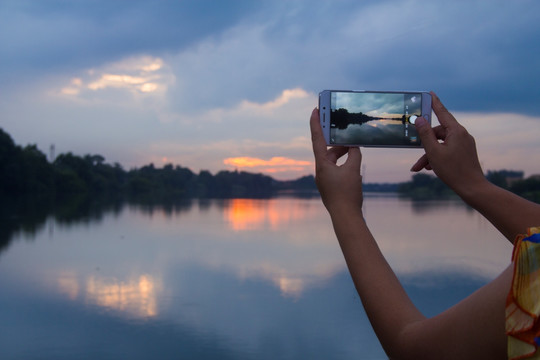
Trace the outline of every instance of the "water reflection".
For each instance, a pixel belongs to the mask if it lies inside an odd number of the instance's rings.
[[[291,222],[300,220],[304,218],[312,216],[316,208],[307,206],[303,203],[295,200],[277,199],[267,199],[263,200],[257,199],[233,199],[229,201],[224,209],[224,215],[231,228],[236,231],[249,230],[258,230],[268,228],[272,230],[276,230],[287,225]]]
[[[477,212],[466,205],[459,199],[412,202],[406,199],[386,198],[372,198],[365,203],[365,217],[382,250],[395,271],[400,274],[419,274],[426,273],[437,274],[461,272],[465,274],[472,274],[488,279],[493,278],[503,271],[510,261],[511,245],[490,223]]]
[[[76,300],[79,298],[80,290],[80,285],[77,277],[75,272],[71,271],[69,272],[65,272],[58,274],[57,281],[58,288],[60,292],[68,296],[69,300]]]
[[[93,276],[87,279],[86,288],[86,300],[101,306],[128,313],[135,316],[146,317],[151,317],[156,316],[158,312],[157,305],[157,287],[156,282],[150,275],[142,275],[137,278],[126,282],[115,279],[101,279]]]
[[[105,215],[118,214],[124,206],[118,199],[108,197],[104,198],[76,195],[66,198],[57,198],[49,196],[23,197],[14,198],[5,195],[0,203],[0,254],[9,247],[12,240],[17,237],[22,237],[28,240],[33,240],[43,229],[50,218],[54,219],[53,223],[48,223],[48,232],[54,232],[55,225],[66,227],[84,224],[88,225],[99,224]]]
[[[68,299],[82,302],[126,314],[130,316],[143,318],[148,317],[154,317],[158,315],[158,310],[157,299],[162,288],[160,283],[162,282],[147,274],[134,277],[125,281],[114,278],[105,278],[94,275],[93,274],[82,280],[73,272],[58,273],[57,284],[59,292],[67,296]]]
[[[279,213],[257,200],[249,199],[233,199],[225,210],[224,215],[228,221],[232,229],[237,231],[244,230],[261,228],[268,221],[278,217]]]
[[[0,336],[0,348],[13,358],[31,358],[45,352],[44,358],[61,358],[43,351],[53,346],[63,349],[64,358],[90,358],[96,349],[123,349],[121,353],[105,353],[102,358],[144,358],[153,357],[219,358],[222,353],[231,358],[322,358],[385,358],[365,315],[348,274],[327,213],[319,199],[278,198],[263,200],[245,199],[190,201],[164,206],[141,204],[107,207],[99,214],[97,206],[83,206],[82,216],[56,217],[56,212],[41,212],[28,234],[12,230],[0,259],[0,319],[3,326],[10,328],[9,337]],[[379,244],[392,266],[404,282],[407,291],[425,314],[434,314],[458,301],[504,269],[510,258],[510,246],[482,217],[458,201],[416,203],[394,197],[366,197],[365,215]],[[25,339],[28,333],[34,333],[33,356],[24,356],[25,347],[12,339]],[[78,348],[64,349],[65,337],[71,338]],[[55,229],[51,234],[47,228],[49,224]]]
[[[295,279],[288,278],[282,277],[274,279],[280,289],[282,294],[286,296],[299,297],[303,291],[305,287],[305,281],[299,278]]]

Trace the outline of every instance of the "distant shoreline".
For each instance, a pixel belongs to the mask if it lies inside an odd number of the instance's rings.
[[[112,197],[127,200],[144,198],[153,201],[192,198],[268,198],[281,194],[300,196],[314,196],[317,192],[314,175],[309,175],[293,180],[277,180],[261,173],[222,170],[214,174],[202,169],[198,174],[189,169],[179,165],[167,164],[160,169],[151,164],[138,168],[126,170],[118,163],[112,165],[105,162],[105,158],[99,154],[79,156],[71,153],[59,154],[51,163],[36,145],[17,146],[9,134],[0,129],[0,174],[0,194],[11,197],[31,195],[51,196],[56,198],[83,195],[95,197]],[[415,199],[445,198],[456,196],[442,181],[430,174],[419,173],[412,176],[411,181],[398,183],[363,183],[363,191],[367,193],[394,193]],[[533,176],[523,180],[523,172],[517,171],[502,170],[488,172],[487,177],[493,183],[534,201],[540,201],[540,176]]]

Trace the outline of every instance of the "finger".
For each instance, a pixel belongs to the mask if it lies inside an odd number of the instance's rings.
[[[345,162],[344,166],[350,166],[356,173],[360,174],[360,172],[362,156],[360,149],[357,147],[350,147],[348,150],[348,156],[346,161]]]
[[[418,159],[416,163],[412,166],[410,170],[413,172],[417,172],[420,171],[430,165],[429,164],[426,153]]]
[[[433,130],[437,139],[442,140],[444,140],[446,137],[447,130],[441,125],[439,125],[435,127],[434,126]]]
[[[432,108],[436,115],[441,125],[445,128],[453,127],[459,124],[454,117],[446,108],[442,103],[437,95],[433,92],[431,92],[432,98]]]
[[[327,151],[326,156],[327,159],[335,164],[339,158],[340,158],[348,152],[348,147],[337,146],[331,148]]]
[[[438,143],[437,137],[435,131],[423,117],[419,117],[416,121],[415,124],[418,135],[425,150],[429,153]]]
[[[316,107],[312,112],[310,119],[310,127],[311,131],[312,143],[314,155],[316,160],[321,158],[326,155],[327,147],[326,140],[325,140],[320,123],[319,116],[319,112]]]

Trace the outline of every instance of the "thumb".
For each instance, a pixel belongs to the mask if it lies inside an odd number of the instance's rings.
[[[423,146],[426,151],[432,148],[438,144],[438,141],[434,131],[431,127],[429,123],[422,117],[418,117],[415,124],[418,135],[420,138]]]

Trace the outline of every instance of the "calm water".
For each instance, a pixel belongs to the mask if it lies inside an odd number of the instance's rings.
[[[327,214],[319,199],[278,198],[269,200],[220,200],[194,201],[168,207],[131,205],[87,210],[83,217],[69,216],[68,210],[50,215],[28,215],[29,219],[11,219],[21,226],[2,230],[3,246],[0,255],[0,349],[2,359],[178,359],[385,359],[384,353],[372,331],[346,269]],[[392,197],[371,196],[365,199],[366,217],[381,247],[415,303],[427,315],[433,315],[457,302],[494,277],[508,265],[511,247],[480,215],[456,201],[413,202]]]

